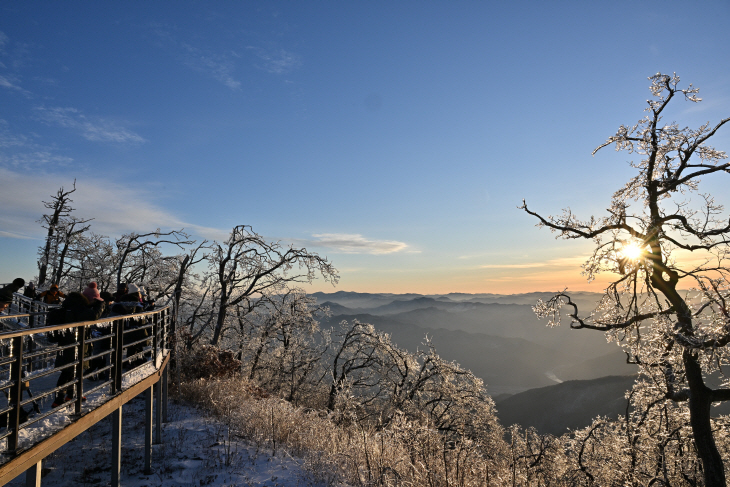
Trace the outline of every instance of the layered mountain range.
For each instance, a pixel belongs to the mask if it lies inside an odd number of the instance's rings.
[[[331,315],[321,323],[325,326],[334,326],[343,321],[356,320],[372,324],[377,328],[390,334],[393,342],[409,350],[422,349],[427,336],[441,357],[456,362],[484,380],[488,391],[496,400],[501,419],[507,425],[515,422],[554,433],[588,424],[594,415],[617,415],[625,409],[624,391],[631,385],[637,366],[627,364],[625,356],[616,344],[607,342],[603,334],[595,331],[570,329],[567,323],[559,327],[549,327],[535,316],[532,307],[539,299],[550,299],[552,293],[535,293],[511,295],[453,293],[444,295],[358,293],[341,291],[334,293],[313,293],[319,303],[329,306]],[[571,296],[582,311],[589,312],[600,298],[600,294],[581,292]],[[560,392],[582,398],[564,402],[548,400]],[[539,396],[547,400],[539,415],[532,414]],[[606,376],[620,376],[610,381]]]

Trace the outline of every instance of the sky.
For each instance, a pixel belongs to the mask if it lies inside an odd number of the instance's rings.
[[[106,235],[183,228],[197,239],[224,239],[234,225],[246,224],[269,239],[306,248],[329,258],[341,273],[337,288],[318,280],[309,290],[443,294],[447,292],[513,293],[569,289],[600,291],[605,280],[589,283],[579,274],[591,243],[559,240],[517,208],[525,197],[531,209],[553,215],[570,206],[579,216],[603,215],[612,194],[631,176],[630,155],[608,148],[590,156],[622,124],[635,124],[643,115],[651,74],[676,72],[683,80],[700,88],[701,105],[680,101],[666,116],[692,128],[730,115],[730,4],[726,2],[531,2],[447,1],[357,2],[226,1],[90,2],[3,1],[0,10],[0,282],[36,276],[36,253],[43,240],[42,203],[60,188],[77,187],[73,199],[77,217],[94,218],[91,230]],[[705,187],[722,200],[728,193],[722,176]],[[713,139],[715,148],[730,150],[730,130],[726,128]]]

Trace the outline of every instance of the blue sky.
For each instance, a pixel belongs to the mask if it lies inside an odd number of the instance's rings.
[[[583,216],[603,211],[612,193],[630,176],[629,156],[606,148],[594,158],[590,153],[622,124],[635,123],[643,114],[650,74],[675,72],[701,89],[702,104],[679,103],[669,116],[690,127],[730,114],[729,2],[287,2],[8,2],[0,2],[0,282],[36,274],[34,258],[43,233],[37,221],[50,194],[77,179],[76,214],[95,218],[93,230],[111,236],[157,228],[185,228],[199,238],[222,238],[236,224],[248,224],[265,236],[306,247],[330,258],[342,273],[338,289],[377,292],[518,292],[570,288],[599,290],[600,284],[585,285],[578,272],[589,245],[556,241],[516,208],[526,197],[531,207],[549,214],[570,206]],[[730,149],[730,130],[723,130],[713,142],[719,149]],[[728,193],[722,183],[707,181],[716,194]],[[321,283],[311,289],[333,289]]]

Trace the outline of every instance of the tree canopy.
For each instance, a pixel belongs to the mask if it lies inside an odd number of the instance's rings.
[[[548,228],[563,239],[588,239],[594,242],[594,251],[582,268],[589,280],[604,271],[617,275],[595,310],[583,315],[566,291],[559,293],[547,302],[539,302],[535,309],[539,316],[551,318],[552,325],[560,322],[561,308],[568,305],[572,328],[602,331],[625,348],[629,360],[639,365],[643,376],[639,383],[649,393],[642,407],[648,407],[658,398],[687,404],[693,437],[702,462],[706,485],[725,485],[723,463],[713,438],[710,409],[713,402],[730,400],[730,381],[724,379],[723,370],[730,359],[730,264],[730,218],[723,205],[710,194],[699,191],[701,178],[730,174],[726,153],[708,145],[708,141],[730,118],[726,118],[713,125],[708,122],[695,129],[664,121],[666,107],[678,98],[697,104],[699,90],[691,85],[682,89],[678,75],[657,74],[649,78],[652,98],[647,102],[646,115],[633,125],[621,125],[616,133],[593,152],[614,144],[616,150],[638,155],[641,160],[630,162],[637,174],[614,193],[605,216],[581,220],[568,208],[561,215],[544,217],[529,208],[524,200],[520,208],[539,220],[538,226]],[[722,377],[718,385],[708,386],[710,377]]]

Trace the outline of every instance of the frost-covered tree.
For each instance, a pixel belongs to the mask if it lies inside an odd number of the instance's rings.
[[[67,264],[71,253],[81,237],[91,226],[86,224],[92,220],[79,218],[71,215],[75,209],[70,205],[73,201],[70,197],[76,190],[76,185],[74,180],[73,189],[67,191],[62,187],[51,197],[51,201],[43,201],[44,207],[51,212],[44,214],[40,222],[47,232],[44,244],[38,251],[39,258],[38,263],[39,274],[38,279],[38,288],[46,287],[47,283],[60,283],[62,279],[66,277],[69,271]]]
[[[323,357],[329,347],[329,331],[321,330],[318,319],[330,313],[328,308],[317,305],[315,298],[306,294],[302,289],[294,288],[279,294],[265,297],[261,303],[252,310],[237,307],[236,314],[238,325],[236,338],[239,342],[239,353],[249,380],[254,380],[264,388],[281,396],[288,401],[296,403],[302,395],[311,395],[322,384],[325,374]]]
[[[290,285],[303,282],[311,282],[318,274],[326,280],[336,284],[338,277],[337,271],[329,261],[313,252],[291,246],[287,247],[278,242],[269,242],[253,231],[250,226],[240,225],[233,228],[228,239],[222,243],[214,242],[211,247],[212,251],[208,259],[211,273],[217,287],[216,293],[218,310],[211,340],[211,345],[218,345],[231,324],[228,313],[237,306],[249,307],[263,296],[281,293]]]
[[[630,360],[638,364],[645,379],[642,386],[654,396],[669,401],[686,402],[692,434],[703,469],[705,486],[725,486],[724,465],[714,438],[710,411],[711,403],[730,400],[730,381],[724,378],[718,386],[710,387],[708,377],[721,374],[730,357],[730,266],[730,221],[722,205],[712,195],[698,191],[701,178],[730,173],[725,153],[708,145],[708,141],[730,118],[725,118],[712,127],[709,122],[696,129],[664,122],[665,109],[676,97],[699,103],[698,89],[693,87],[679,88],[679,76],[658,74],[649,78],[652,97],[648,102],[647,115],[632,126],[620,126],[617,132],[595,150],[611,145],[642,158],[631,164],[638,172],[625,186],[614,193],[606,216],[581,221],[567,208],[562,215],[544,217],[528,208],[525,202],[520,208],[540,220],[538,225],[557,233],[559,238],[592,240],[595,245],[594,252],[583,266],[589,280],[601,272],[615,273],[619,276],[608,286],[600,303],[590,314],[582,314],[566,292],[560,293],[547,302],[541,302],[535,307],[538,315],[551,318],[552,325],[560,322],[560,308],[568,305],[572,328],[602,331],[624,347]]]

